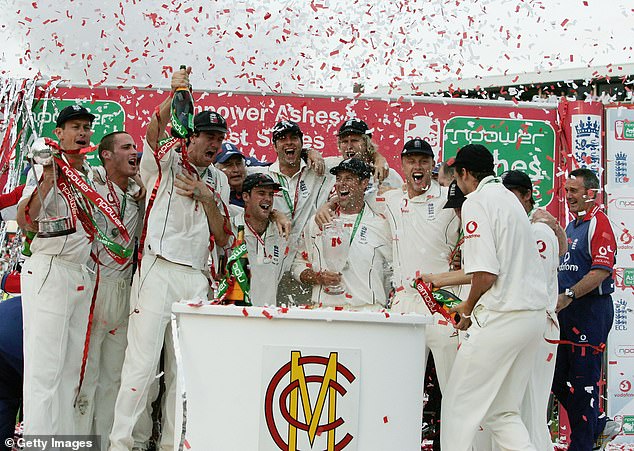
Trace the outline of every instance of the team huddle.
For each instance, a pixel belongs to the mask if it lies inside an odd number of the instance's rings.
[[[583,168],[570,172],[565,188],[567,204],[574,218],[564,231],[549,213],[535,208],[532,183],[527,174],[513,169],[496,178],[493,154],[482,145],[466,145],[435,174],[437,156],[428,142],[418,138],[407,141],[401,150],[401,177],[378,150],[367,123],[355,117],[342,122],[337,135],[340,156],[323,158],[317,151],[303,149],[303,130],[293,121],[279,121],[271,131],[277,159],[269,166],[243,154],[237,147],[223,142],[228,131],[225,118],[211,110],[195,115],[192,134],[186,139],[168,138],[169,96],[158,108],[148,125],[140,164],[134,139],[123,130],[106,135],[98,146],[102,167],[90,167],[85,160],[95,116],[79,105],[67,107],[58,115],[55,132],[61,152],[52,163],[32,167],[18,207],[18,223],[25,232],[41,232],[40,219],[70,217],[74,231],[56,236],[34,235],[22,273],[24,332],[24,435],[59,434],[95,434],[101,436],[103,450],[146,450],[152,431],[151,414],[161,376],[164,381],[160,450],[173,450],[175,438],[176,367],[170,317],[172,304],[184,299],[231,303],[230,292],[238,285],[252,305],[306,305],[339,309],[433,315],[434,321],[425,328],[426,345],[433,355],[442,396],[441,446],[444,451],[517,450],[553,450],[546,417],[551,390],[567,411],[571,427],[571,451],[602,449],[619,432],[619,425],[598,411],[602,352],[612,323],[612,276],[616,245],[608,219],[595,201],[599,186],[596,174]],[[459,314],[454,322],[428,309],[415,285],[417,280],[451,291],[463,301],[449,311]],[[58,174],[76,174],[116,212],[113,217]],[[247,252],[249,280],[243,284],[232,269]],[[172,91],[189,86],[187,69],[172,76]],[[136,236],[140,258],[133,258]]]

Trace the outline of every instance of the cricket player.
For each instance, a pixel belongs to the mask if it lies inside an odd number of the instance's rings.
[[[220,149],[227,132],[226,120],[216,112],[202,111],[195,116],[193,133],[184,145],[177,141],[161,141],[169,118],[170,100],[169,96],[159,107],[158,113],[151,118],[146,135],[146,147],[141,162],[141,177],[149,196],[145,217],[146,239],[143,248],[143,256],[133,281],[131,296],[131,312],[128,329],[128,341],[110,441],[110,450],[128,450],[133,446],[132,430],[146,407],[150,387],[155,378],[161,351],[165,344],[165,381],[166,387],[160,450],[172,450],[174,446],[175,386],[176,367],[170,321],[172,304],[182,299],[207,298],[209,289],[208,272],[211,246],[226,246],[230,228],[224,207],[229,201],[229,186],[225,175],[213,166],[215,155]],[[175,72],[172,78],[172,90],[189,86],[189,69]]]
[[[390,286],[392,251],[392,235],[387,221],[368,206],[364,198],[372,172],[370,166],[359,158],[351,158],[342,161],[335,167],[331,169],[331,173],[336,176],[335,190],[338,197],[337,219],[345,231],[339,239],[348,240],[347,262],[341,271],[332,271],[328,260],[327,247],[332,245],[317,225],[312,219],[306,227],[293,266],[294,277],[304,283],[312,286],[312,304],[321,307],[340,307],[350,310],[366,310],[375,311],[385,308]],[[341,284],[342,292],[332,292],[331,287]]]
[[[461,148],[450,166],[454,167],[457,184],[467,197],[462,207],[464,272],[473,276],[468,298],[451,310],[461,316],[457,328],[467,330],[457,354],[443,397],[441,413],[441,448],[446,451],[469,451],[479,426],[490,429],[496,444],[503,449],[537,451],[520,416],[520,408],[538,347],[545,330],[545,308],[549,302],[544,274],[529,221],[525,211],[512,193],[506,189],[494,175],[493,155],[483,146],[470,144]]]

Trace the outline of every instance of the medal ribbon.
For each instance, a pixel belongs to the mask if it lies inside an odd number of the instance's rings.
[[[361,210],[357,215],[351,234],[350,241],[350,245],[351,245],[353,241],[361,221],[364,211],[365,207],[365,203],[363,207]]]
[[[297,206],[299,195],[299,190],[301,179],[303,173],[304,167],[300,171],[297,182],[294,201],[291,200],[290,195],[288,191],[288,185],[285,179],[281,174],[277,174],[278,181],[282,187],[282,192],[283,196],[291,214],[291,219],[293,219]]]

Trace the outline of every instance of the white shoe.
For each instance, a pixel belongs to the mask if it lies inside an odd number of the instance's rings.
[[[601,450],[605,450],[606,445],[610,443],[621,431],[621,425],[617,422],[613,420],[608,418],[605,425],[603,430],[595,442],[593,449],[594,451]]]

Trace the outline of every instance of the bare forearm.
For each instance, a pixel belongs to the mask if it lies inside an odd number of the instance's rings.
[[[493,274],[484,272],[476,272],[472,274],[471,287],[468,298],[465,302],[470,308],[471,311],[475,306],[483,294],[490,289],[495,282],[497,278],[497,276]]]
[[[171,96],[168,96],[160,105],[158,109],[158,114],[155,112],[152,117],[146,131],[146,138],[147,142],[152,149],[156,151],[156,146],[159,140],[165,136],[165,132],[169,119],[171,103]]]
[[[598,287],[606,278],[610,276],[610,272],[608,270],[600,269],[592,269],[578,282],[570,288],[575,292],[575,298],[579,298],[589,293]]]
[[[471,283],[471,275],[464,274],[464,270],[461,270],[445,272],[446,273],[432,274],[426,275],[426,281],[431,282],[434,287],[441,288],[447,286],[451,286],[469,284]]]

